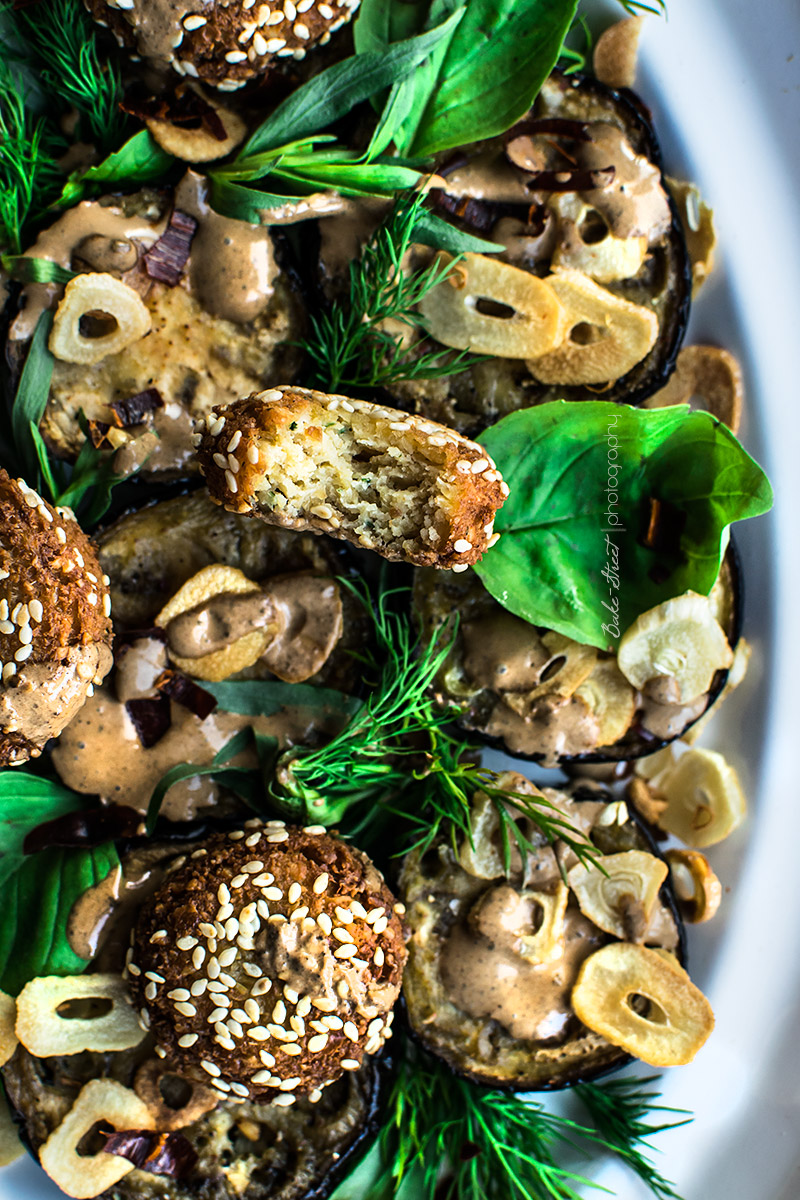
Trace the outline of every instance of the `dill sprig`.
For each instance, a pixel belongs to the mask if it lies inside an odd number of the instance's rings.
[[[574,1186],[594,1187],[598,1185],[558,1164],[555,1153],[560,1145],[581,1137],[603,1144],[595,1131],[567,1118],[547,1112],[542,1104],[514,1093],[487,1089],[453,1074],[450,1069],[407,1043],[388,1104],[388,1116],[379,1141],[383,1170],[363,1195],[363,1200],[380,1200],[399,1193],[405,1181],[407,1194],[419,1200],[580,1200]]]
[[[8,61],[0,61],[0,249],[19,255],[23,249],[23,233],[26,223],[42,205],[42,198],[56,193],[63,177],[56,163],[56,156],[65,150],[66,143],[44,117],[34,115],[26,104],[23,80],[18,70]]]
[[[682,1200],[671,1183],[663,1177],[645,1152],[654,1150],[648,1141],[654,1134],[690,1123],[693,1118],[688,1111],[657,1104],[661,1093],[648,1089],[647,1085],[657,1082],[658,1076],[615,1080],[601,1085],[592,1083],[581,1084],[574,1089],[591,1116],[604,1141],[645,1183],[658,1200]],[[655,1124],[647,1123],[643,1118],[654,1113],[673,1114],[684,1118]]]
[[[116,147],[121,139],[127,118],[118,106],[122,96],[122,85],[119,70],[115,62],[107,59],[101,62],[97,47],[96,27],[79,0],[41,0],[37,4],[16,13],[19,28],[28,43],[30,55],[39,61],[42,81],[50,93],[67,105],[73,105],[81,118],[82,134],[88,134],[102,152]]]
[[[474,845],[470,817],[475,792],[487,794],[496,810],[505,870],[510,871],[512,846],[515,842],[523,856],[538,848],[516,823],[521,816],[527,818],[550,844],[560,839],[584,863],[598,859],[600,852],[586,836],[571,824],[565,813],[544,797],[505,789],[498,774],[471,761],[477,749],[447,732],[456,710],[437,706],[429,689],[452,648],[456,625],[441,625],[427,645],[420,644],[408,615],[392,612],[391,601],[406,590],[381,590],[374,608],[365,590],[343,581],[373,616],[380,666],[379,677],[367,700],[336,738],[323,747],[307,751],[294,749],[282,755],[271,790],[272,799],[289,814],[325,825],[339,824],[346,813],[364,828],[368,813],[378,816],[380,809],[405,819],[411,843],[403,848],[424,851],[441,835],[449,839],[455,850],[464,836]],[[367,665],[376,668],[374,656]]]
[[[402,332],[394,333],[384,326],[390,320],[410,329],[425,328],[425,319],[414,310],[423,297],[447,278],[458,258],[445,261],[437,255],[424,270],[410,275],[403,270],[403,262],[423,213],[425,193],[415,192],[400,195],[389,214],[362,249],[360,257],[350,264],[349,294],[333,303],[329,311],[311,317],[311,335],[301,343],[314,363],[315,384],[332,393],[342,388],[357,390],[379,387],[398,380],[429,379],[464,371],[477,357],[466,351],[436,350],[414,355],[408,353]]]

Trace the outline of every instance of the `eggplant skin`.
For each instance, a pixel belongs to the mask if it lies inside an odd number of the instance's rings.
[[[439,975],[439,957],[450,930],[464,917],[479,895],[499,882],[471,876],[459,866],[449,843],[439,843],[421,857],[415,850],[404,860],[399,887],[407,910],[406,920],[412,931],[403,988],[407,1019],[413,1034],[423,1047],[446,1062],[454,1072],[481,1084],[516,1091],[542,1091],[559,1090],[606,1075],[633,1061],[629,1054],[588,1029],[575,1017],[568,1027],[566,1037],[557,1043],[514,1039],[495,1019],[478,1019],[464,1012],[451,1001]],[[658,856],[654,841],[638,817],[631,816],[623,826],[596,827],[591,835],[604,855],[638,848]],[[685,931],[668,881],[662,886],[659,896],[677,931],[677,957],[685,967]],[[615,798],[592,782],[571,786],[570,795],[576,801],[611,801]]]
[[[629,302],[649,308],[659,319],[659,333],[654,346],[640,363],[603,390],[585,385],[543,385],[531,376],[523,360],[489,358],[456,374],[432,380],[393,383],[388,391],[401,408],[411,408],[473,437],[511,411],[558,399],[577,401],[603,399],[638,406],[665,385],[672,372],[688,326],[692,289],[691,266],[680,218],[662,174],[662,184],[672,216],[670,229],[653,248],[642,270],[631,279],[605,284],[608,290]],[[646,108],[635,94],[625,89],[617,91],[586,75],[564,75],[556,70],[545,83],[530,115],[581,121],[606,121],[623,129],[635,152],[644,156],[661,170],[661,151]],[[451,154],[467,159],[475,153],[502,147],[500,138],[465,147]],[[491,238],[491,231],[485,227],[475,228],[445,211],[441,215],[465,231]],[[513,205],[498,206],[498,214],[512,215]],[[525,219],[525,208],[520,208],[520,219]],[[439,166],[446,171],[447,160]]]
[[[504,611],[472,572],[456,575],[416,569],[414,581],[414,616],[425,643],[436,629],[456,611],[461,624]],[[543,754],[511,750],[502,739],[488,734],[487,727],[493,710],[499,699],[499,693],[468,679],[463,665],[465,648],[461,632],[457,630],[452,650],[434,682],[434,695],[439,704],[457,708],[457,724],[485,744],[525,761],[542,761]],[[559,756],[558,765],[571,767],[586,764],[625,762],[651,754],[680,737],[709,710],[721,694],[728,676],[727,670],[719,670],[708,690],[706,707],[670,738],[659,738],[634,721],[624,736],[612,744],[586,752],[565,753]],[[744,589],[740,558],[731,539],[721,569],[723,593],[721,623],[731,647],[735,647],[741,633],[743,615]]]
[[[200,1157],[189,1175],[179,1180],[135,1170],[102,1194],[102,1200],[325,1200],[368,1148],[379,1130],[391,1072],[391,1060],[386,1056],[365,1058],[363,1066],[326,1087],[316,1105],[303,1096],[287,1109],[248,1101],[238,1104],[221,1100],[214,1109],[179,1131],[191,1142]],[[131,1087],[137,1072],[146,1062],[170,1075],[169,1064],[154,1057],[154,1039],[149,1035],[135,1049],[37,1059],[21,1045],[2,1069],[3,1082],[21,1136],[34,1158],[50,1134],[66,1116],[84,1083],[102,1076]],[[122,868],[134,878],[150,878],[155,888],[163,870],[201,843],[212,826],[196,821],[157,841],[135,837],[121,846]],[[121,970],[134,910],[120,915],[95,965],[101,971]],[[252,1136],[251,1124],[259,1127],[256,1142],[243,1132],[242,1124]]]

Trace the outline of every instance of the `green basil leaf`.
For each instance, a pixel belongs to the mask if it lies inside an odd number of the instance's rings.
[[[486,240],[460,230],[430,211],[423,210],[414,228],[414,240],[428,246],[446,251],[451,254],[456,255],[471,252],[484,254],[499,253],[505,248],[502,244]]]
[[[142,183],[160,180],[176,161],[155,142],[148,130],[142,130],[125,142],[120,149],[107,156],[101,163],[70,179],[65,185],[58,203],[62,206],[71,205],[83,196],[87,188],[95,184],[122,183]]]
[[[296,165],[288,158],[274,173],[274,177],[298,182],[312,187],[316,191],[333,188],[344,194],[374,195],[381,192],[390,195],[397,191],[414,188],[420,179],[420,172],[391,162],[357,163],[334,163],[314,162],[307,165]]]
[[[12,279],[22,283],[54,283],[65,284],[75,277],[76,273],[66,269],[51,260],[31,257],[27,255],[6,255],[0,256],[0,265],[8,272]]]
[[[29,980],[38,976],[79,974],[86,968],[87,961],[76,954],[68,942],[66,934],[70,912],[77,899],[90,888],[103,880],[120,863],[113,842],[89,849],[52,848],[27,857],[13,874],[5,880],[3,888],[4,915],[0,927],[0,988],[15,996]]]
[[[312,78],[277,107],[248,140],[239,157],[244,158],[251,154],[271,149],[290,140],[296,140],[326,128],[376,92],[388,87],[414,70],[450,31],[451,20],[428,32],[395,44],[387,49],[353,56],[328,68]]]
[[[336,690],[303,684],[291,684],[279,681],[240,680],[215,683],[204,681],[203,688],[213,696],[223,711],[251,717],[272,715],[287,707],[318,709],[325,708],[351,716],[361,708],[363,702]]]
[[[47,403],[54,365],[54,359],[48,348],[47,343],[53,319],[52,313],[44,311],[39,318],[29,348],[12,408],[11,421],[14,442],[23,476],[30,481],[38,480],[38,458],[35,445],[30,436],[31,424],[38,426]]]
[[[72,811],[78,811],[87,807],[86,797],[77,795],[60,784],[43,777],[16,770],[0,771],[0,886],[21,866],[25,858],[22,848],[26,835],[40,825]]]
[[[437,77],[429,91],[429,100],[413,134],[399,149],[411,151],[415,156],[430,156],[444,150],[503,133],[526,113],[556,61],[575,14],[578,0],[470,0],[460,23],[451,38]]]
[[[707,413],[675,407],[646,411],[603,401],[575,403],[559,401],[512,413],[479,436],[511,490],[494,523],[501,539],[474,568],[489,592],[507,609],[531,623],[551,628],[573,639],[605,649],[643,612],[687,590],[708,594],[718,574],[728,526],[735,521],[765,513],[773,502],[769,481],[728,428]],[[664,515],[659,546],[644,544],[655,500]]]

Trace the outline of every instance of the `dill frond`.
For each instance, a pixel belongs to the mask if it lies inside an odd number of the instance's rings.
[[[63,151],[65,143],[54,131],[45,117],[34,115],[26,105],[24,83],[20,74],[9,61],[0,61],[0,249],[19,255],[24,248],[24,229],[27,222],[41,210],[48,196],[56,194],[63,177],[54,157]]]
[[[466,351],[434,350],[411,356],[404,347],[402,333],[391,333],[383,324],[390,320],[411,328],[425,328],[424,318],[414,310],[423,297],[446,278],[457,260],[445,262],[436,256],[426,269],[410,276],[401,269],[425,201],[424,193],[404,193],[364,247],[359,259],[350,264],[350,284],[348,296],[334,302],[329,311],[311,318],[311,335],[301,343],[314,364],[315,385],[333,393],[342,388],[357,390],[380,387],[397,380],[430,379],[463,371],[477,358]]]
[[[588,1083],[578,1085],[575,1091],[590,1114],[600,1134],[606,1143],[644,1182],[659,1200],[682,1200],[671,1183],[663,1177],[645,1151],[653,1151],[648,1139],[657,1133],[691,1123],[693,1116],[685,1110],[659,1105],[660,1093],[649,1089],[647,1085],[658,1082],[657,1075],[641,1078],[614,1080],[601,1084]],[[656,1113],[674,1114],[684,1119],[651,1124],[642,1119]]]
[[[33,52],[41,62],[42,80],[55,96],[78,110],[84,130],[103,152],[116,148],[122,137],[127,118],[118,106],[123,93],[119,69],[112,60],[101,61],[98,51],[94,24],[79,0],[43,0],[27,9],[21,9],[17,15],[20,26]]]

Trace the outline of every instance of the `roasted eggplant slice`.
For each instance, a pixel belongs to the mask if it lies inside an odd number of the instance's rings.
[[[465,837],[457,851],[443,839],[423,855],[413,851],[404,862],[399,884],[412,934],[403,986],[410,1026],[427,1049],[443,1058],[453,1069],[483,1083],[532,1090],[558,1089],[602,1074],[627,1062],[626,1052],[583,1026],[571,1009],[570,993],[581,966],[593,952],[624,934],[624,941],[657,948],[682,962],[682,930],[669,888],[659,884],[668,872],[647,835],[612,796],[595,785],[583,783],[567,794],[546,788],[543,794],[596,844],[610,870],[607,879],[600,874],[599,903],[582,893],[574,856],[562,846],[550,847],[532,827],[525,832],[537,848],[523,858],[515,848],[508,876],[504,872],[497,818],[489,801],[478,793],[472,807],[473,846]],[[533,790],[522,776],[508,772],[503,778],[503,787],[520,792]],[[638,880],[642,863],[653,878]],[[561,867],[568,873],[569,889],[563,881]]]
[[[456,706],[461,726],[511,754],[548,765],[626,760],[648,754],[680,735],[707,711],[724,687],[727,669],[716,671],[706,692],[682,704],[669,692],[669,676],[659,676],[659,687],[635,688],[618,667],[616,658],[547,630],[535,627],[501,608],[472,573],[453,575],[418,569],[414,587],[415,613],[425,641],[456,611],[460,618],[452,651],[436,679],[435,692],[438,703]],[[736,554],[730,546],[711,596],[711,610],[731,647],[738,641],[741,619],[741,580]]]
[[[262,387],[271,379],[291,380],[299,367],[300,353],[294,343],[303,331],[303,308],[289,272],[281,270],[271,232],[217,215],[207,206],[205,178],[189,170],[174,193],[150,190],[83,203],[61,215],[29,250],[79,274],[64,289],[56,284],[27,284],[23,290],[23,307],[9,329],[9,356],[19,369],[42,311],[55,309],[54,330],[49,344],[55,355],[53,377],[40,431],[59,457],[74,458],[85,440],[79,416],[97,424],[118,451],[117,474],[127,475],[146,462],[145,472],[165,478],[192,474],[192,421],[226,397],[231,401]],[[132,404],[145,394],[150,398],[147,406]]]
[[[631,93],[613,91],[589,77],[554,74],[545,84],[531,114],[501,138],[460,149],[438,166],[445,185],[431,194],[437,212],[461,228],[507,246],[497,260],[545,278],[551,271],[583,274],[582,304],[590,314],[602,287],[627,318],[639,312],[657,321],[657,333],[644,339],[651,348],[630,367],[626,356],[619,357],[620,373],[586,378],[565,361],[594,339],[591,315],[575,322],[557,362],[508,357],[485,359],[461,373],[432,380],[393,384],[395,401],[473,435],[510,411],[555,399],[606,399],[638,405],[664,384],[673,368],[687,323],[691,289],[689,260],[678,215],[661,174],[659,150],[647,116]],[[501,295],[492,295],[477,308],[485,316],[505,317]],[[634,161],[638,167],[635,187],[625,173]],[[577,303],[571,292],[568,311]],[[645,331],[635,331],[639,342]]]
[[[3,1070],[5,1086],[25,1141],[35,1156],[54,1129],[61,1123],[87,1081],[101,1079],[113,1080],[134,1091],[153,1113],[159,1132],[180,1132],[198,1158],[193,1167],[172,1177],[136,1169],[104,1193],[111,1200],[149,1200],[156,1197],[184,1200],[211,1197],[220,1200],[323,1200],[376,1133],[384,1068],[375,1058],[324,1089],[316,1104],[300,1097],[289,1107],[246,1101],[227,1101],[210,1088],[183,1076],[177,1066],[154,1054],[154,1039],[149,1035],[133,1050],[38,1058],[20,1046]],[[173,863],[180,862],[197,844],[193,841],[133,842],[123,858],[121,900],[117,903],[99,893],[82,898],[73,933],[77,935],[95,934],[111,910],[102,948],[91,969],[122,971],[131,923],[145,898],[156,889]],[[87,1144],[83,1148],[90,1156],[102,1149],[102,1142]]]

